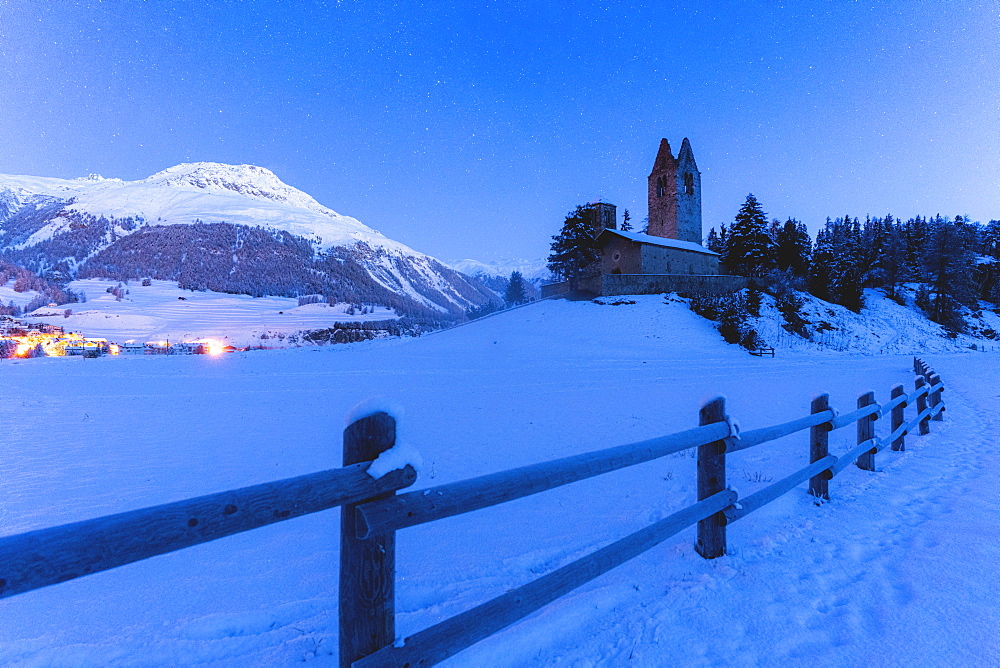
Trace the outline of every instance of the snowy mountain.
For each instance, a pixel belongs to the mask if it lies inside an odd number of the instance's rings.
[[[493,298],[485,288],[441,263],[317,202],[313,197],[286,184],[267,169],[250,165],[195,163],[177,165],[135,182],[93,176],[71,180],[39,177],[0,175],[0,253],[37,273],[63,277],[152,278],[180,281],[185,287],[251,294],[323,294],[340,301],[368,301],[403,310],[453,315]]]
[[[544,283],[549,282],[551,272],[547,268],[545,259],[530,260],[516,259],[503,259],[489,263],[469,259],[448,262],[447,264],[455,270],[472,277],[492,290],[499,296],[503,296],[508,287],[511,274],[515,271],[520,272],[524,279],[526,291],[528,298],[534,300],[540,297],[539,287]]]
[[[519,271],[526,281],[537,285],[549,278],[550,272],[547,267],[547,261],[542,258],[534,260],[512,259],[503,259],[488,263],[470,259],[447,261],[448,266],[467,275],[477,277],[483,276],[508,278],[513,271]]]

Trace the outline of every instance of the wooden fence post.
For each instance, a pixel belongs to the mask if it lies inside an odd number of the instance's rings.
[[[923,394],[917,398],[917,411],[918,415],[923,413],[927,406],[927,395]],[[919,421],[919,435],[925,435],[929,433],[929,426],[928,419],[926,418]],[[914,381],[916,390],[919,390],[927,384],[923,376],[918,375]]]
[[[829,431],[828,422],[810,427],[810,464],[828,456]],[[830,477],[830,471],[825,471],[809,479],[809,493],[819,499],[829,500],[828,484]],[[821,394],[813,399],[811,403],[811,413],[815,414],[829,410],[829,394]]]
[[[936,408],[941,402],[941,389],[940,389],[929,395],[931,408]],[[932,373],[928,379],[931,386],[941,383],[940,377],[935,373]],[[935,421],[943,421],[944,406],[931,418]]]
[[[394,605],[395,553],[395,531],[361,540],[356,538],[355,504],[342,505],[340,535],[339,619],[339,666],[349,668],[353,662],[393,643],[395,639]],[[378,412],[353,422],[345,429],[343,439],[343,466],[376,459],[380,454],[395,444],[396,420],[385,412]],[[367,499],[363,502],[387,498],[396,492],[390,492]]]
[[[726,440],[720,440],[699,446],[697,452],[697,481],[698,501],[703,500],[725,489],[726,485],[725,455],[726,449]],[[713,559],[724,555],[726,551],[726,540],[725,515],[720,512],[698,522],[697,529],[696,551],[706,559]],[[726,420],[725,401],[724,397],[717,397],[704,405],[699,412],[699,425],[706,425]]]
[[[859,445],[866,441],[871,440],[874,436],[874,429],[875,415],[871,415],[861,418],[857,422],[857,442]],[[875,471],[874,451],[874,447],[860,455],[856,461],[857,466],[863,470]],[[856,406],[860,409],[875,403],[874,392],[868,392],[859,396]]]
[[[907,404],[903,402],[893,408],[891,412],[891,433],[895,433],[896,430],[904,424],[904,410]],[[905,451],[905,434],[902,434],[892,442],[891,447],[893,451]],[[903,385],[895,385],[891,391],[891,398],[895,399],[905,393]]]
[[[915,375],[921,375],[921,362],[918,357],[913,357],[913,370]]]

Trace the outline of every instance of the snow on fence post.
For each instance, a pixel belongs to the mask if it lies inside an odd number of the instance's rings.
[[[828,444],[830,427],[828,422],[810,427],[810,463],[815,463],[829,454]],[[831,474],[828,469],[809,479],[809,493],[818,499],[829,500],[829,481]],[[829,410],[829,394],[821,394],[813,399],[811,403],[811,413],[816,414]]]
[[[857,424],[857,444],[859,445],[874,438],[874,423],[877,415],[873,414],[858,419]],[[859,456],[856,461],[857,466],[863,470],[874,471],[875,467],[874,455],[877,450],[873,445],[872,449],[866,451]],[[856,406],[860,409],[875,403],[874,392],[870,391],[859,396]]]
[[[720,440],[698,446],[697,455],[697,480],[698,502],[706,499],[726,489],[726,476],[725,463],[726,441]],[[719,512],[698,522],[697,527],[696,551],[706,559],[713,559],[724,555],[726,551],[726,523],[724,514]],[[699,424],[702,426],[727,420],[724,397],[717,397],[704,405],[699,411]]]
[[[918,416],[924,413],[927,406],[927,394],[921,394],[917,399],[917,412]],[[929,433],[929,425],[928,418],[925,418],[919,421],[919,435],[925,435]],[[923,376],[918,375],[915,379],[915,389],[919,390],[927,384]]]
[[[891,433],[895,433],[904,423],[904,410],[906,406],[905,401],[891,408]],[[894,451],[905,451],[905,432],[896,439],[892,443],[890,448]],[[903,385],[897,384],[891,390],[891,398],[895,399],[905,393]]]
[[[355,661],[393,643],[395,638],[394,606],[395,552],[395,531],[361,540],[357,539],[355,531],[355,503],[341,508],[339,596],[339,661],[341,668],[347,668]],[[345,430],[343,437],[343,466],[374,460],[383,452],[393,447],[396,435],[396,420],[385,412],[377,412],[352,422]],[[366,502],[391,497],[396,492],[389,492],[362,501]]]
[[[929,395],[931,409],[936,409],[941,402],[941,393],[944,387],[940,387],[937,391]],[[941,378],[935,373],[931,373],[928,380],[932,388],[936,385],[941,385]],[[931,419],[935,421],[943,421],[943,416],[944,408],[942,405],[941,409],[936,412]]]

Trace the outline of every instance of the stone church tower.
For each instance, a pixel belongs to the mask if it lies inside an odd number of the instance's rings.
[[[702,231],[700,177],[689,140],[684,138],[677,159],[673,157],[668,141],[664,138],[661,142],[652,170],[648,178],[648,204],[649,208],[648,235],[702,244]]]

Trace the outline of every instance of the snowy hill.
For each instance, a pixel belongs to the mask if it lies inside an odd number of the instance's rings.
[[[195,163],[175,166],[141,180],[125,181],[97,176],[72,180],[0,175],[0,253],[38,273],[116,279],[145,277],[181,281],[189,286],[258,295],[275,294],[286,296],[316,292],[328,293],[336,301],[368,301],[399,308],[422,307],[432,313],[460,313],[491,298],[485,288],[429,257],[317,202],[313,197],[284,183],[268,170],[257,166]]]
[[[748,430],[802,417],[820,391],[843,414],[870,388],[882,402],[895,382],[912,386],[909,355],[864,355],[799,348],[762,360],[723,342],[708,321],[659,296],[642,296],[625,305],[549,300],[429,336],[318,348],[209,357],[134,357],[0,361],[9,401],[2,402],[0,534],[12,534],[329,468],[338,464],[343,417],[361,400],[379,395],[406,408],[399,435],[425,459],[415,489],[680,431],[697,424],[698,408],[706,398],[726,394],[729,413]],[[831,482],[832,501],[817,507],[802,486],[729,528],[729,555],[707,562],[694,553],[692,528],[443,663],[454,667],[618,666],[711,665],[998,665],[995,621],[1000,615],[998,549],[994,540],[1000,422],[995,407],[1000,370],[997,354],[965,352],[926,356],[945,381],[947,413],[927,437],[907,436],[907,451],[879,453],[876,474],[851,467]],[[0,665],[249,665],[336,664],[339,512],[326,511],[0,601]],[[672,513],[696,498],[695,459],[680,454],[506,504],[399,532],[396,565],[397,634],[403,637],[521,585]],[[808,462],[808,439],[801,433],[728,456],[729,481],[745,497]],[[831,433],[830,451],[838,456],[854,444],[853,428]],[[877,421],[877,436],[887,434],[888,420]]]
[[[776,307],[774,298],[763,294],[760,317],[750,319],[749,323],[758,333],[766,344],[780,350],[806,352],[834,351],[873,355],[886,354],[902,354],[921,355],[932,352],[954,352],[968,349],[974,345],[1000,348],[1000,343],[968,334],[949,335],[941,325],[930,320],[912,304],[904,306],[887,297],[882,290],[868,289],[865,293],[865,306],[858,314],[842,306],[823,301],[807,293],[797,293],[803,304],[800,314],[805,320],[808,339],[788,331],[786,322]],[[984,308],[976,317],[970,317],[971,333],[975,334],[984,329],[1000,330],[1000,316]]]

